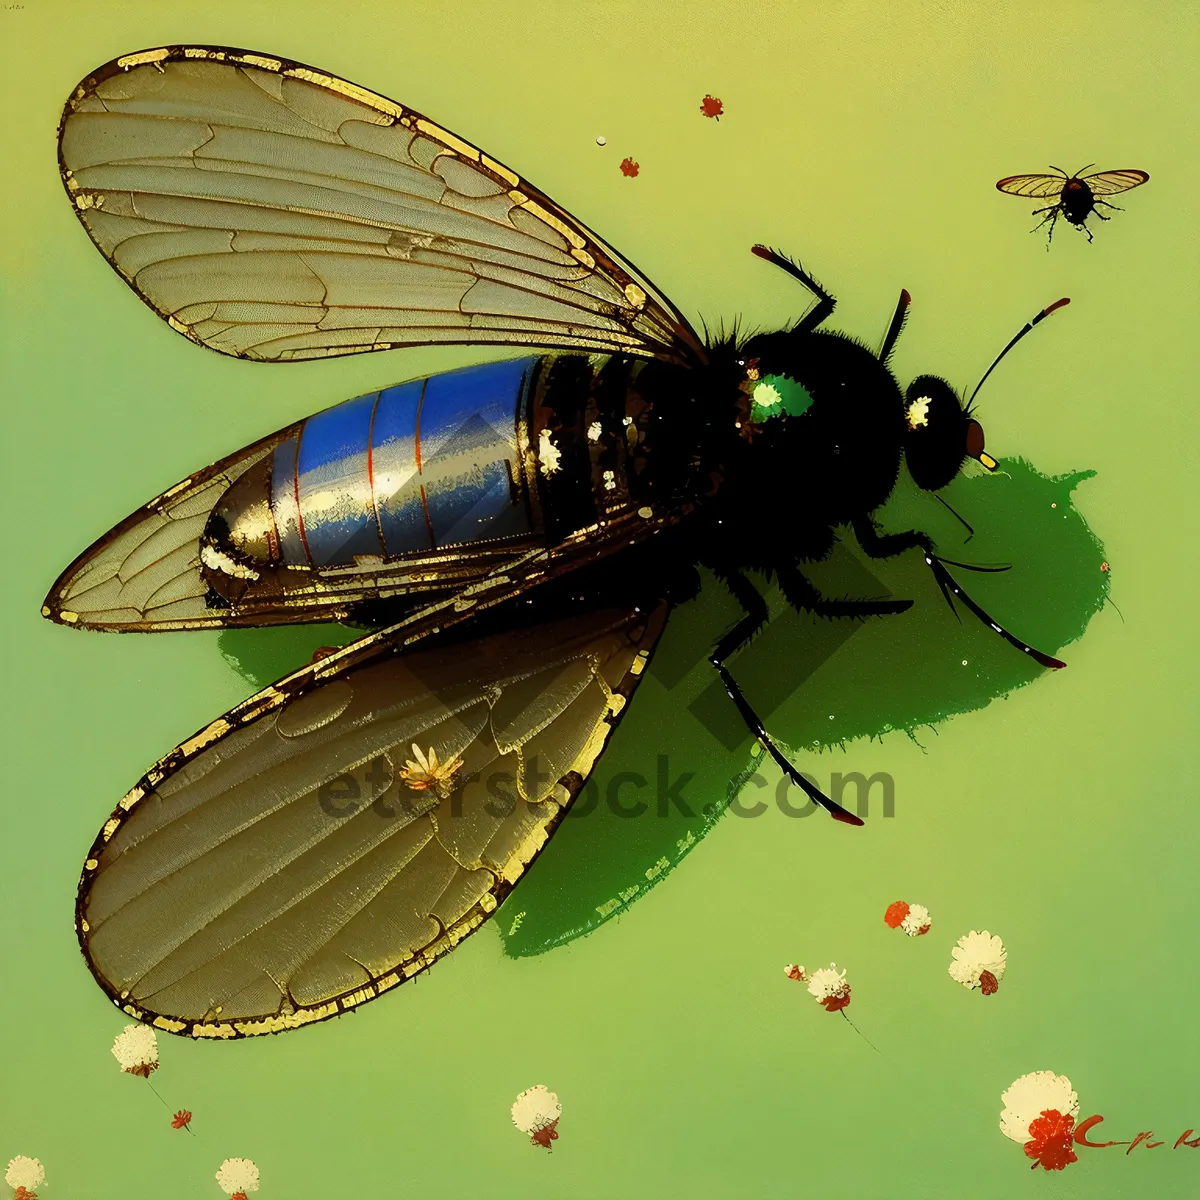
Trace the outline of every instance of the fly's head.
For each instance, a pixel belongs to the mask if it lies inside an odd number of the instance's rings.
[[[994,470],[997,462],[984,452],[984,429],[971,415],[971,410],[945,380],[931,375],[922,375],[911,383],[905,396],[904,452],[907,465],[913,479],[923,490],[938,490],[951,482],[967,458],[973,458],[989,470]]]

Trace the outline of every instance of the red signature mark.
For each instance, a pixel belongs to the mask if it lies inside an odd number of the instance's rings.
[[[1074,1140],[1077,1145],[1093,1148],[1104,1148],[1116,1145],[1124,1145],[1128,1147],[1125,1152],[1127,1156],[1139,1146],[1143,1145],[1149,1149],[1157,1148],[1165,1144],[1165,1140],[1151,1141],[1155,1133],[1151,1130],[1139,1132],[1132,1140],[1093,1141],[1088,1138],[1088,1133],[1105,1119],[1101,1114],[1095,1114],[1079,1124],[1074,1133]],[[1185,1146],[1192,1148],[1200,1148],[1200,1135],[1190,1138],[1194,1131],[1189,1128],[1183,1132],[1173,1145],[1173,1149]]]

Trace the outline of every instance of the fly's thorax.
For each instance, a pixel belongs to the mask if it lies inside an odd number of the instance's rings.
[[[760,513],[788,511],[792,520],[817,527],[837,523],[872,510],[888,498],[898,475],[903,429],[903,396],[893,375],[870,349],[845,335],[821,332],[798,334],[786,331],[750,339],[744,351],[754,373],[748,386],[750,423],[745,439],[748,449],[737,473],[745,476],[738,489]]]
[[[1065,185],[1061,195],[1060,203],[1064,217],[1073,224],[1081,223],[1094,209],[1094,197],[1089,185],[1081,180],[1073,179]]]

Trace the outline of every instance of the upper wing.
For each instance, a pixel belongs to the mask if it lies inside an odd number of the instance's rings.
[[[1112,195],[1140,185],[1148,181],[1149,177],[1148,173],[1137,169],[1123,169],[1096,173],[1083,178],[1095,196]]]
[[[630,264],[545,195],[491,157],[412,110],[323,72],[270,56],[222,48],[171,46],[116,59],[82,81],[68,101],[60,130],[60,167],[77,215],[105,257],[148,305],[186,337],[224,353],[257,360],[285,361],[433,343],[524,344],[654,356],[689,365],[704,360],[703,344],[676,308]]]
[[[587,778],[639,679],[667,616],[665,601],[637,607],[631,602],[600,607],[528,630],[487,621],[470,641],[442,636],[428,618],[359,641],[295,673],[238,706],[160,761],[124,799],[93,845],[81,879],[76,922],[84,955],[100,985],[123,1011],[167,1031],[199,1037],[229,1038],[287,1030],[351,1010],[425,969],[481,925],[526,870]],[[401,639],[418,643],[401,656],[391,652]]]
[[[1044,174],[1024,174],[1003,178],[996,183],[997,190],[1015,195],[1033,198],[1048,198],[1058,196],[1067,180],[1060,176]]]

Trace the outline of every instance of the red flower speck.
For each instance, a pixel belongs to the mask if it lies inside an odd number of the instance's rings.
[[[720,99],[706,93],[700,106],[700,110],[705,117],[719,120],[723,112],[723,103]]]
[[[187,1110],[180,1110],[175,1113],[171,1123],[172,1128],[177,1130],[188,1128],[192,1119],[192,1113]]]
[[[620,168],[623,174],[627,177],[635,177],[638,175],[640,168],[639,164],[630,157],[626,157],[620,164]]]
[[[15,1190],[14,1196],[14,1200],[37,1200],[37,1193],[29,1191],[25,1187],[21,1186]]]
[[[551,1142],[559,1137],[556,1129],[557,1119],[531,1133],[531,1143],[551,1150]]]
[[[980,989],[982,994],[986,996],[996,993],[998,989],[998,981],[995,975],[991,971],[983,970],[980,975]]]
[[[1072,1149],[1074,1118],[1055,1109],[1044,1110],[1040,1116],[1030,1123],[1029,1130],[1032,1139],[1024,1145],[1025,1155],[1034,1160],[1031,1170],[1040,1165],[1046,1170],[1062,1170],[1068,1165],[1077,1161],[1077,1156]]]
[[[884,919],[889,928],[898,928],[907,917],[910,910],[909,903],[898,901],[889,905],[885,913]]]
[[[845,1008],[849,1005],[851,998],[850,989],[847,987],[841,992],[835,995],[829,996],[819,1000],[820,1004],[825,1007],[826,1011],[832,1013]]]

